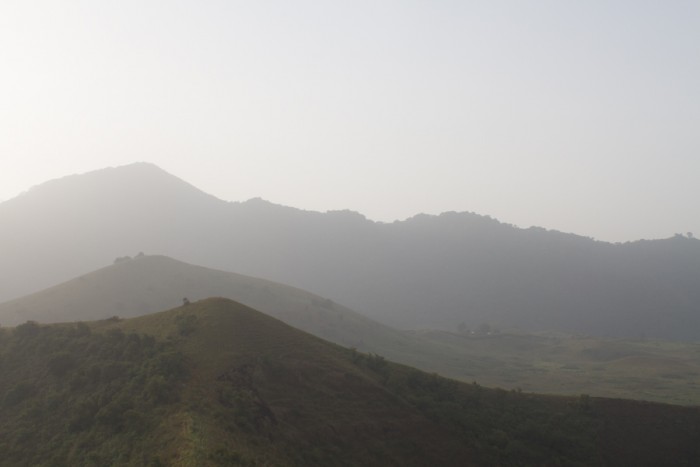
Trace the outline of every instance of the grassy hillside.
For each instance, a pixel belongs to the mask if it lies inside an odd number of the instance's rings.
[[[697,458],[700,417],[698,409],[585,397],[547,397],[481,387],[448,380],[320,340],[240,304],[224,299],[208,299],[169,311],[132,319],[46,326],[29,323],[0,333],[0,444],[3,454],[0,465],[168,465],[185,466],[240,465],[661,465],[692,465]]]
[[[700,405],[700,344],[649,339],[608,339],[553,333],[498,332],[489,334],[475,334],[428,330],[414,332],[425,340],[442,345],[443,359],[433,355],[434,371],[467,381],[476,380],[481,384],[506,388],[519,388],[525,391],[555,394],[583,394],[644,400],[687,405]]]
[[[234,299],[305,331],[344,346],[381,355],[388,359],[453,378],[498,387],[543,393],[576,395],[584,392],[595,396],[618,397],[700,406],[700,348],[697,344],[651,340],[600,339],[559,334],[532,334],[503,332],[490,335],[440,331],[402,332],[376,322],[329,300],[295,288],[265,280],[191,265],[162,256],[141,256],[130,260],[125,260],[47,290],[0,305],[0,323],[6,325],[19,324],[31,319],[42,323],[101,319],[113,316],[131,317],[177,306],[185,296],[194,301],[208,296],[220,296]]]
[[[114,316],[129,318],[171,308],[181,304],[185,297],[192,301],[214,296],[230,298],[281,320],[292,326],[341,345],[379,354],[393,360],[433,371],[434,359],[442,356],[442,344],[434,344],[418,337],[409,335],[379,323],[330,300],[293,287],[258,278],[196,266],[158,255],[144,255],[122,261],[40,292],[8,302],[0,304],[0,325],[16,325],[32,320],[42,323],[105,319]]]

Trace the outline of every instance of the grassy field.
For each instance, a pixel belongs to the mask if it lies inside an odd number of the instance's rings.
[[[488,335],[461,334],[438,331],[423,331],[415,333],[420,337],[444,348],[443,354],[451,357],[442,360],[434,355],[435,371],[466,381],[475,380],[484,385],[511,389],[519,387],[522,391],[555,394],[588,394],[597,396],[645,400],[685,405],[700,405],[700,344],[643,339],[608,339],[550,333],[532,334],[506,332]]]

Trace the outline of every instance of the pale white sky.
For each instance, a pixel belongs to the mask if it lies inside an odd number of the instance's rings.
[[[667,237],[677,232],[700,231],[700,4],[697,0],[466,1],[429,0],[277,1],[70,1],[0,1],[0,200],[6,200],[36,184],[59,176],[146,160],[223,199],[235,201],[258,196],[282,204],[313,210],[353,209],[374,220],[391,221],[423,212],[472,211],[523,227],[534,225],[615,241]]]

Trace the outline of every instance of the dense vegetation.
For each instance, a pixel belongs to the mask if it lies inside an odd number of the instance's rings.
[[[187,370],[183,355],[170,344],[157,341],[151,336],[123,332],[119,327],[103,332],[93,332],[87,324],[43,326],[28,322],[10,331],[5,329],[0,335],[0,429],[0,465],[12,466],[101,465],[147,465],[158,460],[154,447],[159,429],[174,402],[178,401]]]
[[[227,299],[208,299],[169,311],[132,319],[45,326],[29,322],[14,329],[2,329],[0,340],[0,448],[2,465],[172,465],[193,466],[226,465],[626,465],[692,465],[698,454],[700,415],[697,409],[590,397],[547,397],[456,382],[387,361],[383,357],[333,345]]]
[[[601,455],[596,446],[596,437],[600,421],[592,415],[592,403],[590,397],[551,399],[500,389],[486,389],[475,383],[468,385],[415,370],[391,365],[376,355],[358,356],[353,359],[378,374],[383,385],[392,393],[430,418],[453,427],[465,437],[463,442],[475,452],[475,459],[479,465],[597,465],[601,463]]]

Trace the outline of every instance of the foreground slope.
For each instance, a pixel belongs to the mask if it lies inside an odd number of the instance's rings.
[[[0,205],[0,300],[9,300],[42,289],[101,266],[119,256],[140,251],[158,252],[196,264],[279,281],[327,297],[397,328],[437,328],[454,330],[463,323],[472,330],[484,323],[534,330],[552,329],[605,336],[648,337],[700,340],[700,241],[685,236],[615,245],[574,235],[534,228],[522,229],[471,213],[447,213],[437,216],[422,215],[389,224],[375,223],[351,211],[319,213],[279,206],[258,199],[231,204],[215,198],[149,164],[134,164],[51,181]]]
[[[697,409],[593,398],[551,398],[461,384],[328,343],[227,299],[208,299],[172,310],[129,320],[43,326],[28,323],[0,334],[0,362],[4,376],[0,383],[0,440],[3,454],[0,465],[249,465],[665,465],[691,465],[699,453],[696,441],[700,431],[700,415]]]

